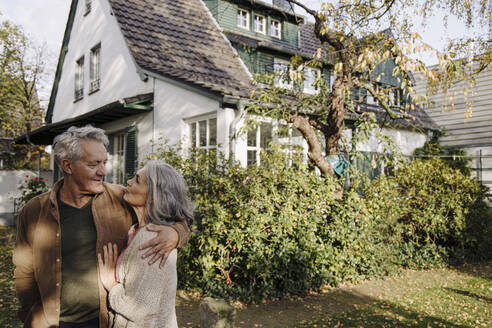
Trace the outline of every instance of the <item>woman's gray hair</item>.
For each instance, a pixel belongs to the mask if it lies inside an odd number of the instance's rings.
[[[95,140],[101,142],[107,147],[109,143],[109,141],[103,129],[96,128],[90,125],[87,125],[83,127],[71,127],[65,132],[55,137],[53,144],[53,153],[55,160],[60,168],[62,159],[68,159],[72,161],[77,161],[82,155],[80,144],[80,140]]]
[[[153,160],[146,163],[143,169],[145,173],[148,187],[148,193],[146,207],[146,222],[160,225],[169,225],[178,221],[186,222],[190,226],[194,218],[193,213],[194,209],[194,205],[188,196],[185,182],[181,174],[173,167],[167,163]]]

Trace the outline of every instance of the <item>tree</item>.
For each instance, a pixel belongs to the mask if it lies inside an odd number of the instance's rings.
[[[46,54],[45,47],[37,44],[26,35],[21,27],[8,21],[3,21],[0,25],[0,137],[9,139],[29,132],[42,125],[44,113],[39,96],[39,91],[45,84],[47,77],[47,72],[45,58]],[[42,149],[31,145],[27,146],[15,145],[14,150],[19,156],[13,159],[9,157],[8,166],[13,167],[33,167],[31,161],[38,155],[38,170],[40,165]]]
[[[286,0],[292,6],[296,5],[304,9],[314,20],[314,33],[322,46],[309,62],[296,57],[291,60],[290,79],[299,85],[304,81],[303,71],[306,66],[319,67],[326,64],[333,67],[335,78],[332,87],[320,76],[316,77],[317,94],[305,95],[300,88],[285,89],[277,87],[259,88],[251,93],[252,102],[247,108],[249,112],[284,120],[299,130],[308,144],[308,157],[323,174],[335,175],[324,154],[337,154],[346,116],[358,106],[358,99],[354,93],[358,90],[364,90],[373,97],[391,118],[410,119],[412,111],[419,110],[418,104],[426,100],[422,96],[396,105],[392,99],[390,87],[378,85],[383,73],[378,73],[377,66],[392,60],[395,65],[392,75],[398,82],[406,97],[415,93],[410,73],[419,72],[427,77],[430,85],[436,88],[447,88],[454,80],[470,77],[487,68],[491,60],[486,36],[473,35],[466,39],[452,40],[446,51],[440,51],[423,42],[420,36],[414,30],[415,24],[411,21],[420,16],[430,18],[437,8],[447,11],[446,20],[451,15],[471,26],[477,22],[485,26],[491,18],[490,2],[482,0],[341,0],[324,3],[319,11],[313,10],[300,0]],[[428,70],[422,61],[414,58],[420,51],[434,51],[440,63],[441,70]],[[466,57],[469,45],[473,45],[475,55],[473,61],[456,59]],[[257,81],[264,83],[269,77],[259,76]],[[323,136],[324,148],[317,135]]]
[[[46,76],[44,56],[45,53],[44,46],[37,45],[25,35],[21,27],[8,21],[3,21],[0,26],[0,126],[1,136],[6,137],[14,137],[26,132],[42,124],[44,112],[40,104],[40,100],[38,96],[38,87]]]

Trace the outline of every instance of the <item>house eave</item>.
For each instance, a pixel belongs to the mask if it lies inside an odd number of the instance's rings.
[[[118,100],[91,111],[78,116],[53,123],[49,123],[29,133],[28,135],[24,134],[14,139],[14,142],[18,144],[24,144],[28,143],[28,136],[30,142],[39,145],[48,145],[52,144],[54,137],[65,131],[72,126],[83,126],[89,124],[97,127],[105,123],[126,117],[152,111],[153,109],[153,94],[150,93],[120,100]]]

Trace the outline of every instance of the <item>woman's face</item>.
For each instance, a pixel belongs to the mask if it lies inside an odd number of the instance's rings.
[[[146,175],[142,168],[136,174],[134,178],[130,179],[127,183],[129,185],[125,188],[123,198],[127,203],[133,206],[145,206],[148,192],[148,187],[146,179]]]

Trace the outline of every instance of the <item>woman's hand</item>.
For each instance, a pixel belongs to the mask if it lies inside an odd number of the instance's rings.
[[[99,272],[102,283],[104,287],[108,292],[117,284],[115,276],[115,269],[118,256],[118,248],[116,244],[108,243],[108,245],[104,245],[103,248],[104,258],[104,262],[100,252],[98,254],[98,260]]]

